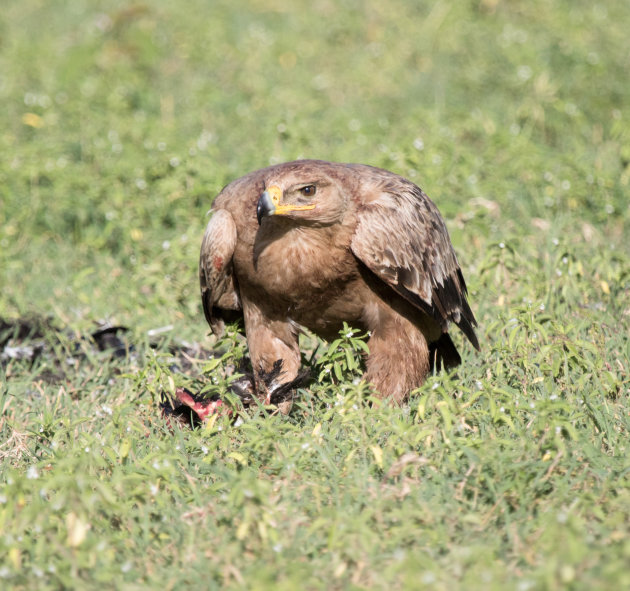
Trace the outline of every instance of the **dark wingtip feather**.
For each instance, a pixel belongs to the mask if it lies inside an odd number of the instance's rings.
[[[204,315],[209,325],[212,325],[213,320],[212,313],[212,305],[210,297],[210,292],[206,289],[202,289],[201,292],[202,308],[203,306]]]
[[[479,351],[481,350],[479,342],[473,327],[468,319],[463,317],[457,325],[462,331],[476,350]]]
[[[480,351],[480,345],[474,329],[477,325],[477,322],[464,294],[462,298],[462,309],[460,319],[460,321],[456,323],[477,351]]]

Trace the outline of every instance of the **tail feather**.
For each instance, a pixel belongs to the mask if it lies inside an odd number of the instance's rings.
[[[441,335],[439,339],[429,344],[430,362],[430,368],[431,372],[436,372],[443,368],[449,370],[454,368],[461,364],[461,358],[449,334],[445,332]]]

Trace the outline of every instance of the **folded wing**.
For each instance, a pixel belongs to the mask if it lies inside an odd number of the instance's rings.
[[[241,304],[236,279],[233,273],[233,256],[237,239],[237,233],[235,224],[231,214],[227,210],[219,209],[214,211],[208,224],[202,241],[199,266],[199,274],[202,303],[206,319],[215,334],[220,334],[223,330],[225,320],[230,321],[234,319],[234,315],[228,311],[241,311]]]
[[[372,189],[379,193],[368,198],[359,207],[357,228],[351,244],[351,250],[373,273],[388,284],[405,299],[437,320],[446,332],[449,322],[454,322],[464,333],[478,351],[479,345],[474,329],[477,324],[466,298],[467,288],[445,225],[435,205],[416,185],[400,177],[391,176],[386,179],[379,178]]]

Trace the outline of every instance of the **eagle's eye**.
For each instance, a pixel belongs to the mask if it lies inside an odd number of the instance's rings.
[[[301,194],[305,196],[310,197],[314,196],[316,192],[316,186],[314,185],[308,185],[304,187],[303,187],[299,190]]]

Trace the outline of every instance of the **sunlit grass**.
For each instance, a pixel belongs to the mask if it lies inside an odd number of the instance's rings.
[[[4,2],[0,23],[0,319],[26,318],[39,329],[32,336],[0,333],[0,587],[20,589],[96,588],[429,589],[621,589],[629,586],[630,508],[628,446],[630,377],[630,257],[628,59],[630,8],[625,2],[334,2],[153,2],[135,5],[113,1],[39,2]],[[246,349],[235,334],[218,343],[208,335],[199,304],[196,265],[206,213],[221,186],[252,169],[301,156],[358,162],[390,168],[419,184],[441,208],[461,263],[480,328],[481,355],[453,333],[464,362],[455,375],[436,374],[401,408],[364,404],[368,393],[344,340],[327,353],[323,344],[311,368],[316,382],[304,389],[289,418],[248,409],[238,427],[223,417],[198,430],[168,429],[158,410],[159,395],[179,385],[221,392]],[[97,350],[87,336],[102,319],[127,326],[128,357]],[[221,351],[220,364],[190,357],[183,374],[175,367],[195,345]],[[43,352],[14,359],[26,346]]]

